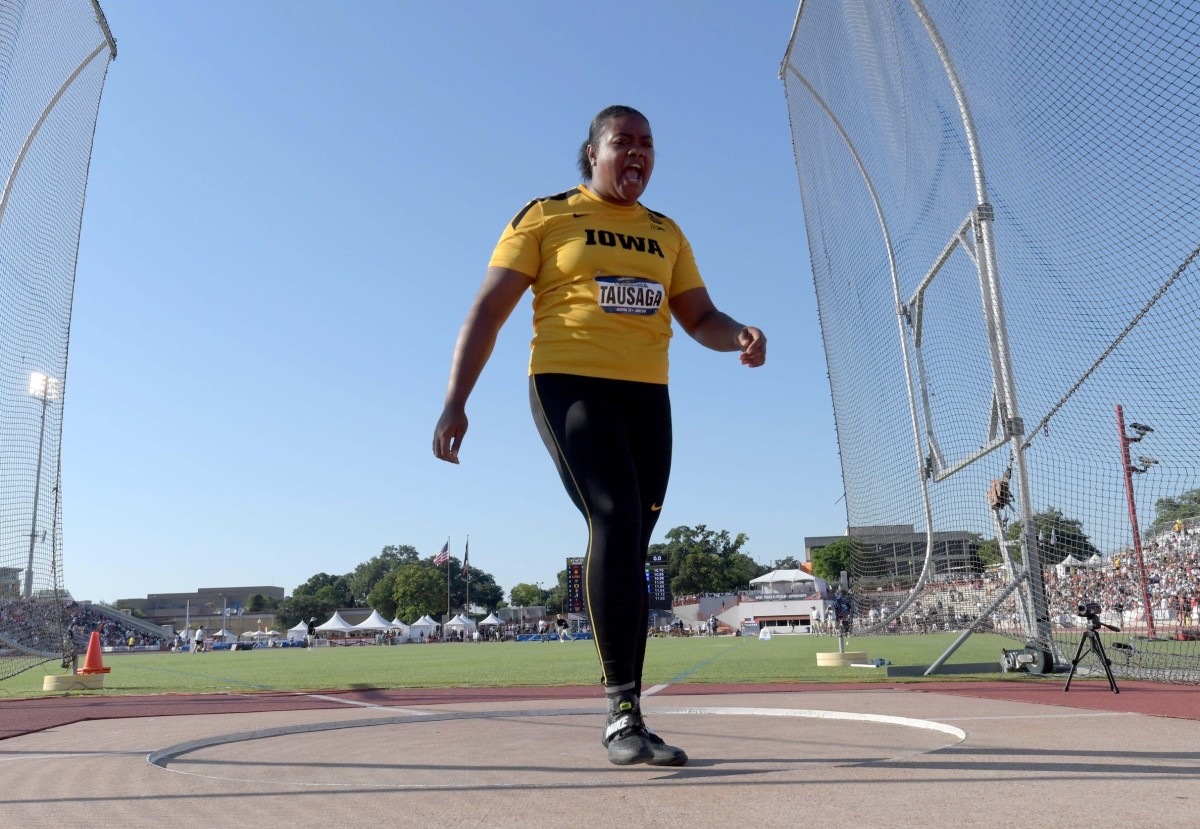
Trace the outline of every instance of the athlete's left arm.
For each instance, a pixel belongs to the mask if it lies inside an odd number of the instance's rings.
[[[685,291],[670,299],[669,305],[672,315],[692,338],[706,347],[718,351],[741,351],[740,361],[747,366],[756,367],[765,364],[767,337],[756,327],[743,325],[715,307],[706,288],[700,287]]]

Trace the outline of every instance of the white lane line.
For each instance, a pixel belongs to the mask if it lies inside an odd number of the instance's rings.
[[[401,713],[414,716],[427,716],[430,712],[422,710],[381,705],[374,703],[343,699],[338,697],[318,694],[298,694],[294,696],[301,696],[353,706],[375,709],[392,713]]]

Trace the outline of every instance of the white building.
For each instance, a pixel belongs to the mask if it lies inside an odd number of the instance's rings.
[[[704,625],[715,614],[721,626],[742,631],[747,627],[766,628],[775,633],[811,633],[814,616],[819,613],[822,620],[831,606],[832,596],[825,581],[802,569],[774,570],[751,581],[750,590],[732,594],[709,594],[675,598],[674,613],[687,624]]]

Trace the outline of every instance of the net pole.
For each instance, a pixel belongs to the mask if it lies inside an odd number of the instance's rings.
[[[1026,570],[1019,569],[1012,559],[1009,547],[1009,543],[1005,537],[1005,523],[1001,520],[1000,510],[992,510],[992,516],[993,526],[1003,564],[1014,584],[1025,578]],[[1028,606],[1026,592],[1022,590],[1016,593],[1016,599],[1022,621],[1022,630],[1029,630],[1034,616],[1030,607]]]
[[[103,34],[110,53],[110,60],[115,60],[117,56],[117,46],[116,41],[112,34],[105,15],[97,0],[91,0],[92,8],[98,24]]]
[[[998,281],[998,265],[993,227],[994,212],[989,201],[980,142],[966,94],[951,55],[934,22],[921,0],[910,0],[941,62],[958,106],[970,154],[977,198],[975,232],[981,249],[978,264],[994,368],[997,376],[1004,429],[1013,453],[1013,469],[1019,492],[1024,558],[1028,577],[1025,582],[1029,597],[1029,608],[1035,614],[1034,629],[1026,631],[1049,649],[1052,640],[1046,603],[1044,579],[1037,547],[1029,480],[1023,449],[1024,426],[1018,410],[1015,380],[1004,315],[1003,303]]]
[[[1027,576],[1028,570],[1020,574],[1003,590],[999,593],[991,603],[981,611],[975,621],[977,625],[981,620],[994,613],[999,606],[1016,590]],[[967,627],[935,662],[924,672],[923,676],[930,676],[936,673],[949,658],[970,636],[974,631],[973,625]]]
[[[68,0],[52,3],[0,3],[0,152],[4,171],[0,186],[0,292],[5,298],[0,309],[0,387],[0,439],[6,476],[2,488],[11,521],[0,521],[0,675],[8,677],[55,657],[48,646],[55,645],[66,667],[75,655],[62,572],[61,418],[72,300],[87,180],[98,107],[109,60],[115,55],[115,44],[97,0]]]
[[[804,87],[831,122],[851,156],[869,194],[880,228],[887,255],[907,390],[910,422],[913,434],[916,458],[916,470],[921,493],[926,528],[926,549],[921,573],[905,599],[898,604],[894,612],[885,618],[881,618],[876,626],[867,628],[865,632],[886,627],[893,619],[897,619],[913,602],[927,580],[932,563],[934,544],[934,523],[921,442],[921,427],[918,415],[912,368],[913,360],[910,354],[906,324],[910,324],[908,307],[903,300],[892,238],[881,202],[866,166],[849,135],[834,112],[808,80],[789,63],[786,68]]]
[[[70,76],[63,83],[42,112],[36,123],[30,131],[13,165],[3,191],[0,195],[0,223],[2,223],[6,211],[13,185],[19,173],[28,152],[34,140],[49,116],[62,97],[91,61],[103,51],[107,43],[101,43],[81,62]]]
[[[46,419],[50,393],[49,388],[50,378],[42,375],[42,387],[40,391],[41,403],[40,434],[37,456],[32,505],[32,513],[26,574],[24,589],[24,598],[28,599],[32,598],[32,589],[34,570],[34,555],[36,543],[38,517],[45,438]]]

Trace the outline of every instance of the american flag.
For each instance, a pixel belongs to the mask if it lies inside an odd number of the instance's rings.
[[[435,566],[440,566],[448,562],[450,555],[449,549],[450,543],[449,538],[445,543],[434,559]]]

